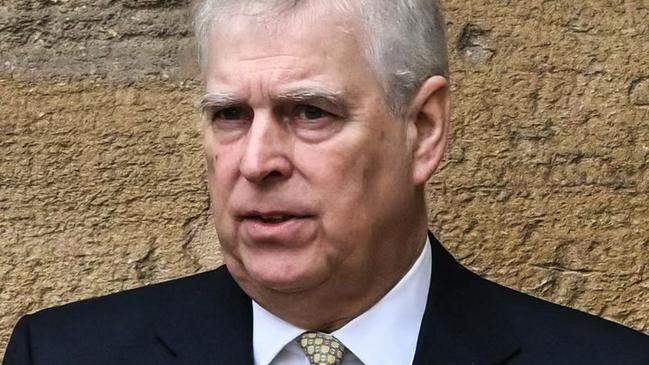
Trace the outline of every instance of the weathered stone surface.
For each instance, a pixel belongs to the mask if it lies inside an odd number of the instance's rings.
[[[649,106],[649,77],[644,77],[633,81],[631,85],[630,92],[630,99],[632,104],[636,105],[640,105]]]
[[[9,330],[18,315],[42,307],[140,285],[200,270],[206,261],[197,254],[207,255],[207,248],[196,249],[191,241],[200,227],[206,224],[207,196],[205,191],[203,161],[193,97],[195,90],[168,83],[136,83],[129,86],[86,81],[22,81],[2,76],[0,80],[0,94],[3,100],[0,134],[0,239],[0,287],[2,348]],[[216,256],[216,244],[202,246],[211,248],[211,256]]]
[[[453,137],[445,165],[429,185],[430,225],[463,263],[486,276],[516,289],[612,319],[649,333],[649,109],[645,102],[649,47],[649,2],[641,0],[573,2],[528,1],[491,3],[467,0],[444,1],[449,25],[454,103]],[[37,309],[212,268],[221,261],[211,226],[195,104],[200,91],[192,56],[189,22],[189,1],[146,0],[142,1],[0,0],[0,239],[0,352],[4,349],[11,328],[20,315]]]
[[[491,31],[483,29],[477,25],[469,23],[464,26],[458,40],[458,48],[462,56],[471,61],[481,63],[485,63],[491,60],[494,55],[496,50],[490,45],[489,32]]]
[[[156,78],[179,80],[194,78],[198,71],[186,54],[193,43],[191,39],[190,0],[137,0],[123,1],[101,0],[97,1],[79,0],[14,0],[0,3],[0,72],[17,72],[23,76],[46,77],[50,75],[99,78],[122,82]]]

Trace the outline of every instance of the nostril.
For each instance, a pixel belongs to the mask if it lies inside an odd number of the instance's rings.
[[[279,181],[288,178],[291,174],[291,163],[284,158],[277,157],[272,159],[267,160],[262,163],[242,165],[241,172],[244,178],[249,181],[255,183],[265,183],[275,181]]]
[[[280,171],[274,170],[275,171],[271,171],[267,176],[269,178],[273,178],[282,177],[283,175]]]

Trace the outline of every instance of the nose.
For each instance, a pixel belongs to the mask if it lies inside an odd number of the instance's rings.
[[[284,125],[270,115],[265,115],[260,113],[256,113],[242,147],[242,155],[240,163],[240,171],[242,176],[247,180],[256,184],[287,178],[292,174],[293,166],[290,154],[291,147],[289,135]]]

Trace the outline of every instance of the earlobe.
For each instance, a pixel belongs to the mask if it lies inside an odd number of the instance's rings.
[[[413,181],[418,185],[423,185],[432,175],[442,161],[447,142],[449,130],[450,98],[448,80],[441,76],[434,76],[426,80],[411,103],[409,116],[414,125],[416,133],[413,143]]]

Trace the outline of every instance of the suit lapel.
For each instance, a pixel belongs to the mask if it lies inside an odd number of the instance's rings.
[[[433,258],[431,283],[426,310],[422,323],[414,365],[439,364],[473,364],[477,365],[504,364],[518,353],[520,347],[509,326],[505,316],[497,302],[490,299],[492,294],[485,280],[478,277],[457,263],[454,259],[441,245],[432,234],[429,234],[432,246]]]
[[[223,266],[206,278],[199,286],[185,293],[178,293],[187,304],[182,308],[178,308],[172,312],[168,310],[155,324],[157,339],[169,355],[171,364],[199,365],[204,364],[253,364],[251,300],[237,285]]]

